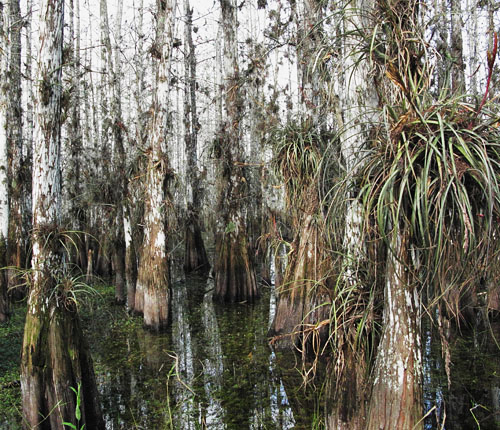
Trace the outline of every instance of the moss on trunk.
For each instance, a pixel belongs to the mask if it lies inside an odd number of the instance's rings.
[[[21,378],[23,412],[26,428],[58,430],[65,429],[64,422],[99,430],[105,428],[101,413],[93,367],[88,346],[85,341],[74,303],[67,301],[57,293],[50,298],[39,294],[34,289],[30,295],[26,320],[22,353]],[[80,395],[81,405],[81,418],[78,423],[75,416],[76,396],[72,389],[77,389],[81,383]]]

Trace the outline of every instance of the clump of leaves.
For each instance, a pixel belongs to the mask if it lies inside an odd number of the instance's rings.
[[[286,190],[288,207],[296,207],[310,198],[309,191],[318,189],[318,180],[321,170],[323,155],[328,143],[334,138],[332,133],[321,131],[309,121],[300,122],[289,122],[284,127],[276,128],[269,138],[269,142],[275,149],[275,156],[273,164],[276,175],[283,180]]]
[[[367,229],[374,231],[390,247],[390,237],[395,232],[406,231],[410,236],[409,252],[412,270],[426,289],[427,304],[432,305],[444,298],[448,311],[458,317],[460,313],[459,300],[470,290],[474,289],[497,260],[500,249],[498,238],[498,221],[500,217],[500,136],[498,111],[486,102],[495,55],[488,53],[488,81],[482,101],[478,106],[473,103],[474,97],[458,94],[454,95],[444,88],[437,92],[431,89],[433,72],[429,44],[424,41],[412,12],[403,23],[393,9],[402,5],[396,1],[396,6],[382,5],[381,11],[397,30],[388,34],[376,27],[370,41],[370,54],[386,78],[379,94],[385,107],[381,115],[381,130],[371,143],[372,151],[365,161],[359,179],[361,189],[359,197],[363,204]],[[497,38],[495,34],[494,51],[496,55]]]

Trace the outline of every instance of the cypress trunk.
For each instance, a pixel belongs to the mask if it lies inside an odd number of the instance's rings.
[[[274,336],[273,343],[277,348],[288,348],[298,345],[319,345],[328,339],[328,327],[331,301],[327,283],[331,262],[325,251],[326,247],[322,238],[322,227],[317,215],[319,201],[315,198],[311,198],[309,205],[299,221],[300,225],[297,229],[283,280],[277,289],[278,295],[276,314],[270,330],[270,335]],[[313,189],[306,195],[313,196],[317,191]]]
[[[186,17],[185,30],[185,41],[186,47],[184,61],[185,73],[184,106],[185,147],[187,164],[188,212],[185,228],[185,245],[184,270],[188,273],[195,271],[208,271],[210,267],[201,232],[199,217],[201,196],[199,173],[197,163],[197,136],[199,126],[196,99],[196,64],[195,47],[192,38],[192,19],[193,11],[189,4],[189,0],[185,0],[184,4]]]
[[[146,193],[144,231],[144,240],[138,274],[135,303],[135,311],[143,313],[145,326],[156,331],[164,329],[168,324],[170,293],[170,274],[167,247],[167,232],[166,214],[170,199],[168,188],[172,175],[167,154],[167,141],[170,82],[169,78],[176,4],[176,0],[157,0],[157,29],[156,40],[151,52],[158,62],[151,129],[148,141],[148,162],[146,180]]]
[[[240,86],[236,29],[237,25],[236,12],[237,8],[235,0],[221,0],[222,28],[224,39],[224,75],[226,80],[224,101],[225,109],[225,120],[221,125],[220,134],[217,140],[216,155],[218,159],[217,174],[217,192],[218,196],[217,207],[215,273],[216,271],[214,300],[234,302],[247,300],[251,301],[259,296],[253,262],[249,250],[248,235],[244,209],[247,197],[247,181],[243,166],[243,153],[240,137],[240,126],[242,118],[242,103]]]
[[[420,331],[419,298],[409,265],[408,244],[408,228],[401,227],[401,231],[394,234],[392,248],[389,252],[386,270],[386,280],[384,294],[383,333],[378,346],[373,374],[373,385],[370,403],[367,430],[382,429],[414,430],[423,429],[422,368]]]
[[[63,248],[64,237],[60,232],[60,219],[61,175],[60,166],[61,132],[61,80],[64,15],[64,0],[45,0],[40,2],[40,30],[36,77],[38,83],[35,101],[33,188],[33,244],[32,273],[21,360],[21,383],[24,423],[26,429],[64,429],[63,421],[82,428],[104,429],[90,355],[81,329],[71,280],[64,265]],[[78,402],[77,395],[71,389],[79,391],[81,415],[79,421],[75,412]]]

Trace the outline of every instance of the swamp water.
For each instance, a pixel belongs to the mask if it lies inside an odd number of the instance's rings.
[[[317,401],[318,395],[310,388],[304,389],[294,354],[276,355],[268,345],[267,331],[270,324],[270,290],[264,292],[263,298],[253,305],[244,304],[222,305],[212,302],[213,283],[190,277],[185,282],[178,282],[172,286],[171,328],[167,333],[158,335],[143,329],[141,318],[128,318],[123,310],[111,308],[108,314],[91,316],[83,322],[90,327],[88,336],[92,346],[98,385],[102,396],[104,414],[108,429],[177,429],[181,430],[200,429],[310,429],[320,414]]]
[[[128,316],[123,307],[113,305],[113,289],[105,287],[98,299],[94,298],[82,308],[82,321],[91,347],[107,430],[220,429],[321,429],[325,418],[321,382],[304,390],[298,358],[291,354],[282,355],[272,351],[268,344],[267,332],[274,307],[271,291],[265,288],[263,296],[256,304],[220,305],[212,302],[211,291],[213,284],[197,278],[189,278],[184,282],[177,282],[172,289],[172,327],[166,334],[153,334],[142,328],[142,318]],[[425,429],[500,429],[500,351],[487,333],[462,333],[462,338],[451,344],[452,360],[450,367],[452,382],[449,390],[439,344],[439,337],[429,328],[425,328],[425,403],[428,414]],[[12,321],[0,329],[0,430],[16,430],[21,428],[20,409],[20,390],[17,381],[24,312],[24,307],[16,306]],[[497,323],[487,329],[500,338],[500,327]],[[324,382],[324,374],[317,379]]]

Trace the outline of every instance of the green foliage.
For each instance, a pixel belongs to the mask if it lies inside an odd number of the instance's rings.
[[[357,179],[360,190],[358,198],[362,202],[366,233],[383,240],[390,250],[391,239],[403,231],[409,234],[410,242],[408,252],[411,268],[422,287],[426,287],[426,296],[429,306],[444,298],[449,310],[458,317],[461,308],[458,301],[465,291],[475,288],[479,281],[496,262],[500,247],[498,241],[498,220],[500,216],[500,131],[498,125],[498,113],[495,104],[476,107],[473,97],[451,94],[445,89],[431,91],[432,61],[428,46],[421,37],[422,32],[412,18],[414,12],[410,4],[400,15],[394,12],[404,5],[398,2],[394,5],[382,3],[380,12],[397,29],[389,34],[382,28],[375,27],[367,50],[387,79],[379,92],[384,108],[380,113],[380,124],[373,124],[374,132],[370,144],[371,150]],[[458,287],[460,292],[451,299],[450,292]]]
[[[21,401],[19,368],[20,364],[20,353],[22,345],[24,323],[26,308],[24,304],[16,305],[12,307],[12,314],[10,320],[5,324],[0,324],[0,427],[7,423],[10,427],[8,429],[14,429],[21,428]]]
[[[81,418],[81,383],[79,382],[76,390],[73,386],[69,388],[75,393],[76,398],[75,413],[75,417],[77,421],[78,424],[76,425],[72,423],[68,422],[63,422],[63,425],[75,430],[84,430],[85,426],[85,424],[80,427],[79,422],[80,424]]]
[[[226,227],[225,229],[225,233],[228,234],[234,232],[236,230],[236,226],[233,222],[229,222]]]
[[[268,139],[268,143],[274,148],[275,156],[273,164],[277,176],[283,180],[286,190],[288,207],[296,207],[311,197],[308,193],[312,190],[318,190],[319,179],[322,165],[324,151],[333,138],[333,134],[319,131],[311,122],[291,121],[283,127],[277,128],[273,131]]]

